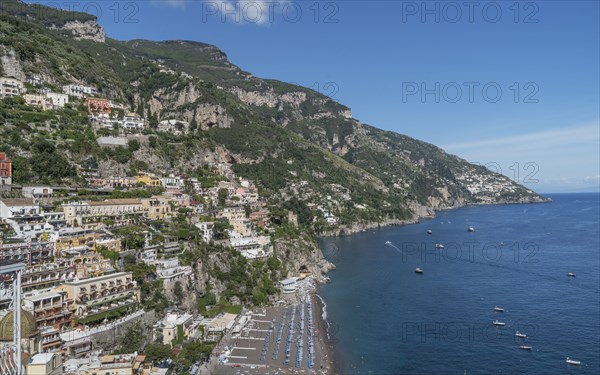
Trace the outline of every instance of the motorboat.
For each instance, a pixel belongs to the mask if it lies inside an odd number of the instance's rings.
[[[426,232],[431,235],[432,234],[432,230],[430,229]]]
[[[579,361],[571,359],[568,357],[566,359],[566,363],[568,364],[575,365],[579,365],[582,363]]]
[[[436,243],[435,246],[435,248],[439,249],[443,249],[444,247],[444,245],[440,243]]]
[[[494,311],[499,312],[503,312],[505,311],[504,308],[496,306],[494,307]]]
[[[423,274],[423,270],[419,268],[416,268],[415,271],[417,274]]]
[[[493,325],[498,326],[505,326],[505,323],[497,320],[494,320],[493,323]]]
[[[525,338],[527,337],[526,334],[524,334],[518,331],[516,331],[515,336],[521,338]]]
[[[390,241],[386,241],[385,243],[386,245],[390,245],[393,243]]]
[[[474,227],[470,226],[469,228],[468,226],[468,232],[474,232],[475,231]]]
[[[531,351],[532,349],[532,347],[527,345],[523,345],[519,346],[520,349],[525,350]]]
[[[575,273],[571,272],[567,273],[567,276],[570,277],[574,277],[577,275]]]

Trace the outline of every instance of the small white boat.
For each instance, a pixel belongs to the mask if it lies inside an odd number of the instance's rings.
[[[474,227],[470,226],[469,228],[468,226],[468,232],[474,232],[475,231]]]
[[[444,245],[440,243],[436,243],[435,246],[435,248],[439,249],[443,249],[444,247]]]
[[[525,338],[527,337],[526,334],[524,334],[518,331],[516,331],[515,336],[521,338]]]
[[[519,349],[531,351],[532,349],[532,347],[530,346],[524,345],[519,346],[519,348],[521,348]]]
[[[432,230],[430,229],[426,232],[431,235],[432,234]]]
[[[423,272],[423,270],[419,268],[416,268],[415,271],[417,274],[422,274]]]
[[[582,363],[579,361],[571,359],[568,357],[566,359],[566,363],[568,364],[575,365],[579,365]]]
[[[389,241],[386,241],[385,243],[386,245],[390,245],[393,243]]]
[[[569,277],[574,277],[577,275],[574,273],[570,272],[566,275]]]
[[[505,311],[504,308],[496,306],[494,307],[494,311],[499,312],[503,312]]]
[[[505,323],[497,320],[494,320],[493,323],[493,325],[498,326],[505,326]]]

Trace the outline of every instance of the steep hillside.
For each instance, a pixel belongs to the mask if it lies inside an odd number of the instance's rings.
[[[237,174],[255,180],[274,204],[289,207],[300,213],[318,206],[338,217],[341,226],[408,220],[431,214],[433,210],[473,203],[527,202],[544,200],[538,194],[482,167],[475,166],[432,145],[392,132],[383,131],[354,119],[350,109],[313,90],[277,81],[257,78],[230,63],[225,54],[216,47],[198,42],[182,41],[157,42],[138,40],[123,42],[107,38],[91,16],[57,11],[35,13],[34,8],[13,0],[2,0],[0,11],[0,55],[2,59],[2,75],[23,79],[36,75],[42,82],[39,86],[27,86],[31,93],[42,89],[59,90],[62,85],[77,83],[98,87],[98,94],[148,119],[150,127],[140,134],[128,136],[129,147],[106,148],[96,141],[101,136],[110,135],[112,131],[94,127],[87,118],[81,101],[72,103],[66,110],[44,112],[33,110],[16,100],[5,100],[0,107],[0,149],[15,159],[15,179],[19,182],[60,182],[65,180],[84,185],[75,171],[90,164],[97,165],[101,175],[127,174],[139,170],[188,172],[216,161],[228,161]],[[156,131],[158,121],[174,119],[191,123],[189,132],[180,135]],[[48,160],[48,154],[65,169],[51,173],[35,163]],[[305,224],[321,231],[324,223],[309,221]]]

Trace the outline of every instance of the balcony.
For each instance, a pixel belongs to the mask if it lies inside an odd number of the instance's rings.
[[[84,345],[75,347],[73,350],[74,354],[79,354],[87,352],[91,350],[91,344],[86,344]]]

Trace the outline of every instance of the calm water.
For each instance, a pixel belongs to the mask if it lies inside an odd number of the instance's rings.
[[[327,238],[322,241],[323,252],[338,268],[330,274],[332,282],[319,291],[326,303],[330,334],[341,374],[464,374],[522,374],[600,374],[600,267],[599,194],[551,194],[555,203],[524,205],[480,206],[438,213],[436,218],[417,225],[391,228],[342,238]],[[567,356],[582,362],[580,367],[569,366],[564,362]],[[528,335],[526,340],[514,338],[516,329]],[[491,324],[496,319],[506,323],[503,328],[496,328]],[[531,352],[519,349],[522,344],[533,346]],[[435,249],[435,242],[444,243],[444,250]],[[494,306],[504,307],[505,313],[494,312]],[[425,272],[421,276],[414,272],[417,266]],[[568,272],[577,273],[575,278],[566,277]],[[474,226],[475,232],[467,233],[468,226]]]

